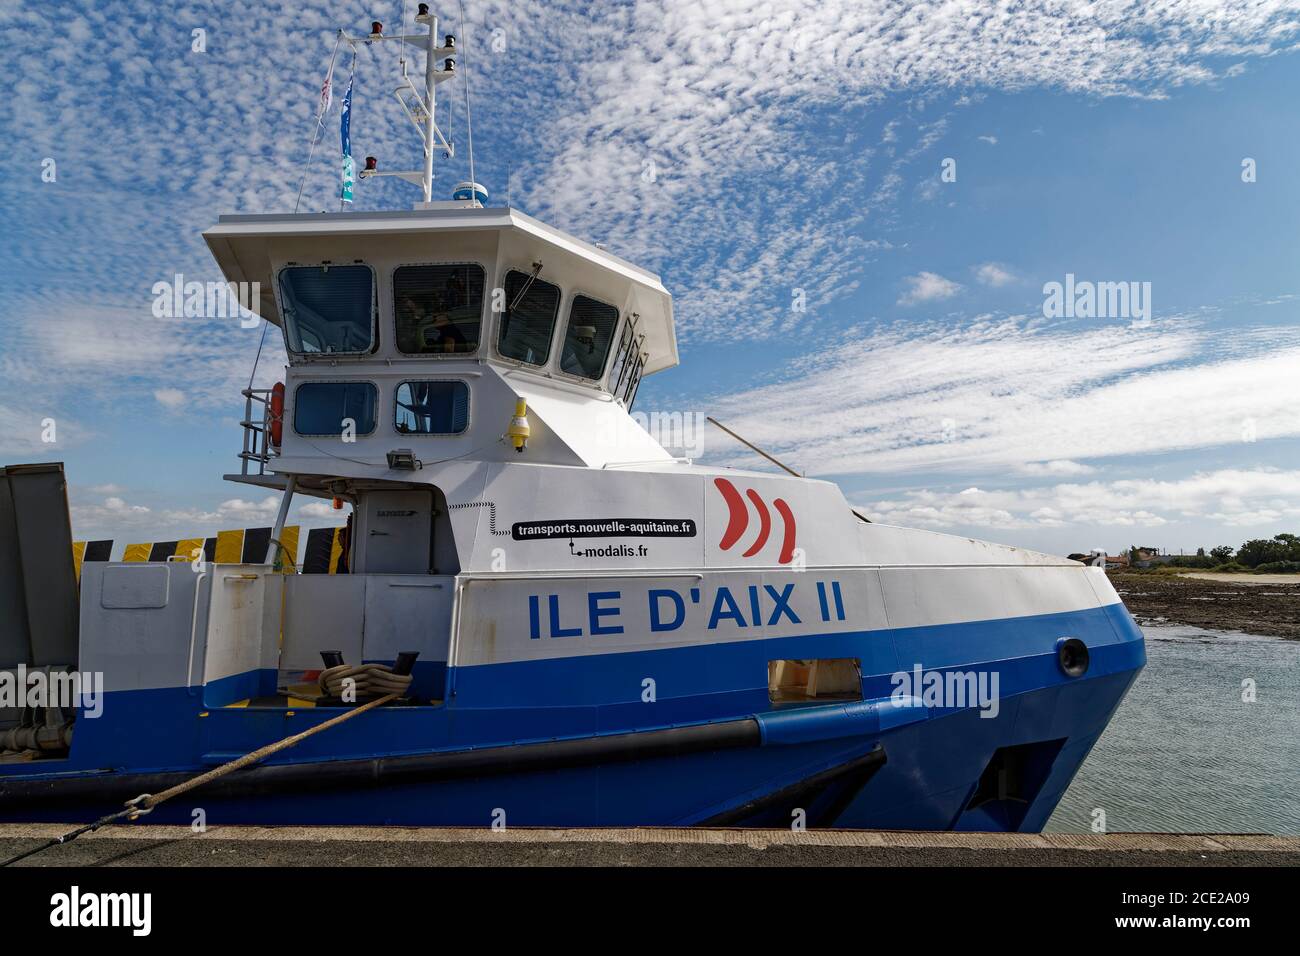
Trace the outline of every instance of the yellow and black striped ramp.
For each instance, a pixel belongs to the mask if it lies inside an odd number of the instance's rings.
[[[244,533],[244,541],[242,557],[242,563],[251,564],[262,564],[266,559],[271,540],[272,527],[247,529]]]
[[[148,562],[165,562],[177,554],[177,549],[178,541],[157,542],[153,543],[148,558]]]
[[[220,564],[264,563],[270,546],[272,527],[221,531],[215,537],[126,544],[122,561],[135,563],[164,562],[174,558],[193,562],[201,550],[203,560]],[[339,536],[342,529],[314,529],[308,539],[309,552],[319,533],[326,536],[315,547],[325,547],[325,558],[318,561],[320,573],[335,573],[341,551]],[[79,578],[82,561],[109,561],[113,540],[89,542],[73,542],[74,563]],[[290,525],[284,528],[281,535],[282,555],[280,570],[285,573],[294,573],[300,537],[300,526]]]
[[[301,571],[305,573],[318,573],[333,574],[337,572],[342,550],[341,536],[344,529],[340,528],[316,528],[309,531]]]
[[[74,542],[73,547],[74,567],[77,578],[79,580],[83,562],[109,562],[113,543],[113,539],[103,540]]]
[[[237,564],[242,562],[244,531],[240,530],[218,532],[215,541],[212,561],[222,564]]]
[[[197,560],[206,560],[205,553],[205,541],[201,538],[191,538],[179,541],[174,552],[175,557],[192,563]]]

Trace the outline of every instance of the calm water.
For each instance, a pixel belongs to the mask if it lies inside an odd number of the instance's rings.
[[[1047,831],[1084,832],[1090,830],[1093,808],[1104,808],[1108,831],[1259,832],[1300,835],[1300,642],[1182,627],[1145,627],[1148,663],[1050,820]],[[1242,679],[1255,679],[1257,702],[1242,703]]]

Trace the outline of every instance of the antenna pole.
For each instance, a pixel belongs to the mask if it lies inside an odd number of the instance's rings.
[[[460,14],[460,27],[464,48],[464,78],[469,167],[470,171],[470,181],[476,183],[474,160],[472,125],[472,116],[470,104],[469,63],[469,26],[465,18],[463,2],[458,0],[458,7]]]
[[[429,31],[427,39],[426,70],[426,80],[427,114],[426,118],[424,164],[422,186],[424,203],[432,200],[433,163],[434,139],[436,128],[435,116],[436,108],[436,83],[435,68],[437,44],[437,18],[430,16],[428,24]]]

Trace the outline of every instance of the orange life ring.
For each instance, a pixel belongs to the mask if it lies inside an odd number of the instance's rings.
[[[270,444],[278,449],[281,445],[283,429],[283,418],[285,399],[285,383],[276,383],[271,392],[270,407]]]

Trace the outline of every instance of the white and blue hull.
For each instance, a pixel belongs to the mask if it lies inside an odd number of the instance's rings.
[[[510,659],[426,667],[418,680],[443,683],[444,698],[438,706],[383,709],[298,745],[267,765],[304,770],[240,788],[202,792],[156,809],[150,822],[190,822],[199,807],[209,823],[572,826],[689,825],[707,823],[787,825],[800,810],[810,826],[1037,831],[1042,827],[1145,661],[1142,636],[1099,572],[1078,567],[895,568],[767,573],[760,579],[780,594],[793,584],[780,624],[767,627],[772,608],[762,606],[757,629],[750,609],[708,627],[717,587],[746,594],[748,575],[705,575],[699,584],[641,577],[483,582],[485,605],[504,609],[513,594],[520,611],[479,622],[497,634],[490,653]],[[0,818],[11,820],[81,820],[113,810],[128,795],[160,788],[324,720],[336,709],[259,707],[235,699],[275,690],[277,671],[257,668],[191,685],[113,691],[97,720],[81,720],[68,759],[0,767]],[[770,700],[766,669],[771,659],[860,660],[863,700],[776,707]],[[998,674],[996,706],[942,707],[897,703],[897,676],[917,669]],[[674,635],[672,646],[654,646],[657,632],[632,630],[633,611],[650,592],[678,589],[688,601],[691,586],[703,588],[700,632]],[[744,725],[754,726],[750,736],[637,753],[634,741],[672,728]],[[1026,760],[1017,791],[1006,799],[973,800],[996,751],[1019,747]],[[463,755],[469,750],[481,760],[468,768],[384,779],[383,760],[400,764],[403,755]],[[588,613],[568,615],[577,594],[621,595],[595,604],[623,613],[596,617],[598,628],[629,624],[621,634],[592,635]],[[1057,644],[1066,637],[1082,640],[1091,654],[1086,674],[1071,678],[1059,666]],[[822,622],[818,583],[839,582],[846,621]],[[952,611],[901,604],[904,593],[948,596]],[[848,623],[890,614],[891,595],[903,626],[854,629]],[[557,593],[558,620],[529,621],[529,596],[547,608]],[[978,618],[982,604],[1041,610],[1016,617]],[[604,740],[621,744],[601,752],[563,751],[559,744]],[[349,762],[362,768],[353,776],[320,772]],[[881,751],[884,757],[853,769],[853,761]],[[461,583],[462,616],[475,613]],[[551,624],[584,633],[551,637]]]

